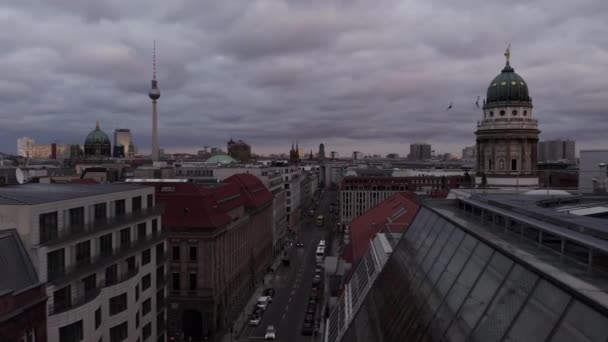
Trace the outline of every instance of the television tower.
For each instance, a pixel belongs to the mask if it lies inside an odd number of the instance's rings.
[[[159,161],[159,147],[158,143],[157,120],[157,101],[160,97],[160,92],[158,88],[158,83],[156,79],[156,74],[155,51],[155,42],[154,40],[153,55],[153,78],[151,82],[151,88],[148,95],[152,101],[152,106],[153,110],[152,117],[152,161]]]

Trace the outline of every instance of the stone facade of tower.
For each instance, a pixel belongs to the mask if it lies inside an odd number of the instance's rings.
[[[483,186],[538,186],[538,180],[536,169],[537,162],[538,122],[533,115],[533,107],[526,82],[516,73],[509,63],[509,49],[505,54],[507,62],[501,73],[493,79],[488,88],[486,99],[483,106],[483,119],[478,122],[476,134],[476,143],[477,166],[476,183]]]

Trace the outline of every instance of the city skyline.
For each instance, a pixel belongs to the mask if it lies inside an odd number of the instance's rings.
[[[13,152],[17,137],[30,136],[37,141],[83,143],[93,121],[99,120],[107,133],[122,126],[131,129],[142,153],[150,153],[151,141],[150,102],[146,95],[151,73],[151,40],[158,40],[158,80],[163,86],[163,101],[159,102],[159,145],[167,152],[195,152],[204,145],[223,146],[230,136],[237,136],[250,143],[255,154],[288,153],[290,141],[297,139],[307,151],[321,143],[345,156],[357,150],[367,154],[398,153],[405,156],[411,142],[424,141],[430,143],[435,151],[459,154],[462,147],[474,144],[475,123],[483,116],[474,104],[479,95],[483,100],[488,83],[504,65],[503,49],[512,42],[512,66],[526,78],[542,130],[540,140],[561,138],[577,140],[577,149],[601,147],[607,126],[602,105],[607,93],[603,78],[608,42],[601,36],[607,5],[600,1],[554,6],[548,0],[518,6],[471,1],[463,6],[382,1],[375,7],[362,2],[342,6],[317,2],[302,4],[273,1],[256,1],[247,6],[233,2],[206,4],[191,3],[179,8],[148,6],[135,2],[126,7],[116,4],[91,5],[68,1],[56,6],[26,2],[6,5],[1,10],[7,14],[6,24],[17,34],[7,40],[6,48],[0,55],[0,68],[8,81],[0,83],[0,96],[5,101],[0,116],[5,123],[0,139],[0,151]],[[49,14],[43,22],[38,17]],[[455,106],[446,112],[449,103]]]

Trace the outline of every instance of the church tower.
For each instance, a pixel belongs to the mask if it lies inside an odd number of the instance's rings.
[[[526,82],[516,73],[510,64],[510,47],[505,51],[506,64],[499,75],[492,80],[487,90],[487,96],[483,106],[483,119],[478,122],[476,134],[477,164],[476,184],[484,186],[496,187],[515,186],[538,186],[537,163],[538,123],[533,114],[533,106]]]

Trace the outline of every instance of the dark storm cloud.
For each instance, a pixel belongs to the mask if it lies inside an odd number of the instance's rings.
[[[0,151],[14,151],[16,138],[27,134],[40,142],[81,142],[98,120],[109,135],[117,127],[130,127],[142,152],[150,149],[150,101],[146,95],[151,75],[152,39],[157,41],[158,77],[162,94],[159,104],[160,144],[167,149],[193,151],[204,145],[223,146],[230,137],[253,143],[255,152],[285,152],[296,138],[307,151],[324,141],[327,151],[378,153],[395,152],[405,155],[410,142],[429,141],[437,151],[458,152],[462,146],[473,144],[476,125],[482,114],[475,106],[476,96],[484,98],[487,86],[504,64],[503,51],[509,41],[512,45],[512,64],[529,85],[542,132],[541,138],[575,138],[581,147],[605,147],[608,60],[608,37],[607,32],[608,2],[600,0],[483,1],[465,0],[456,2],[384,0],[373,1],[269,0],[239,1],[144,1],[10,0],[0,5],[0,96]],[[451,101],[455,105],[451,111],[444,110]]]

